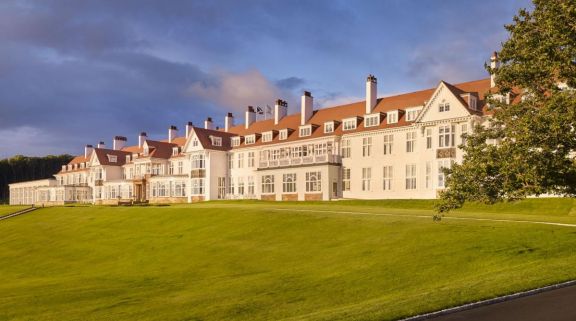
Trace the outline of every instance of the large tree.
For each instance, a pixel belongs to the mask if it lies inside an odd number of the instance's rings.
[[[495,76],[496,86],[488,99],[492,116],[483,126],[477,126],[464,146],[465,155],[462,164],[456,164],[448,171],[447,189],[442,192],[436,209],[441,213],[460,207],[467,201],[476,201],[487,203],[518,199],[533,195],[552,194],[570,196],[576,195],[576,165],[575,161],[576,143],[576,78],[576,0],[533,0],[533,7],[531,11],[523,9],[515,16],[512,24],[505,26],[509,33],[509,39],[503,43],[499,55],[500,65],[496,68],[486,67]]]

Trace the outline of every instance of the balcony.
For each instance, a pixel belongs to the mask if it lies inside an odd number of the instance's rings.
[[[103,181],[102,179],[99,179],[95,180],[95,186],[103,186]]]
[[[205,176],[205,169],[195,169],[191,170],[191,178],[204,178]]]
[[[258,169],[262,169],[279,168],[285,167],[300,166],[320,164],[341,164],[341,155],[325,154],[323,155],[307,156],[295,158],[289,158],[276,160],[260,161],[258,165]]]

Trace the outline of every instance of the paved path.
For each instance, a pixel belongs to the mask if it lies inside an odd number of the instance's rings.
[[[271,210],[278,211],[301,212],[330,213],[335,214],[357,215],[380,216],[402,217],[419,218],[423,218],[430,219],[434,217],[431,215],[419,215],[401,214],[379,213],[366,212],[346,211],[317,210],[311,209],[298,209],[278,208],[274,208]],[[481,221],[496,222],[519,223],[546,225],[569,227],[576,227],[576,224],[560,223],[555,222],[535,221],[523,220],[501,219],[478,218],[468,217],[463,217],[445,216],[441,219],[446,220],[458,220]]]
[[[576,285],[564,288],[553,290],[530,296],[476,308],[434,318],[426,319],[433,321],[529,321],[572,321],[576,320]]]
[[[0,221],[28,213],[33,211],[37,209],[38,208],[32,207],[31,207],[23,210],[2,216],[0,216]]]

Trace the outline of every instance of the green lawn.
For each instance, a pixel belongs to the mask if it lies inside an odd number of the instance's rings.
[[[526,223],[455,220],[448,217],[508,219],[576,223],[573,199],[534,200],[494,206],[471,205],[438,222],[431,221],[430,201],[347,201],[324,203],[215,202],[165,207],[67,207],[47,208],[0,222],[0,320],[382,320],[388,320],[576,278],[576,227],[552,226]]]
[[[4,205],[0,205],[0,216],[2,216],[7,215],[12,213],[17,212],[26,208],[31,207],[29,206],[16,206]]]

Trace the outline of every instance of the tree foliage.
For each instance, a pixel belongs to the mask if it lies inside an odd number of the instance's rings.
[[[448,170],[447,189],[442,192],[436,209],[441,213],[460,207],[467,201],[476,201],[487,203],[524,198],[531,195],[551,194],[571,196],[576,195],[576,164],[574,160],[576,148],[576,51],[576,0],[533,0],[533,11],[521,9],[512,24],[505,26],[509,34],[509,39],[503,43],[499,55],[500,65],[497,69],[487,68],[496,78],[496,87],[487,98],[493,115],[485,124],[477,126],[462,148],[465,152],[464,161]]]
[[[8,184],[18,182],[40,179],[50,178],[61,169],[61,166],[70,162],[73,157],[69,155],[61,155],[55,156],[51,155],[43,157],[28,157],[20,155],[11,158],[0,160],[0,203],[7,202],[9,197],[9,188]]]

